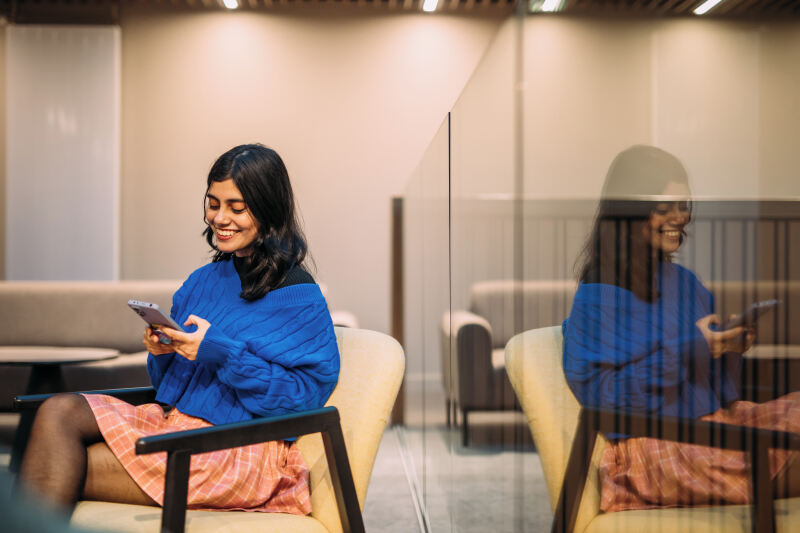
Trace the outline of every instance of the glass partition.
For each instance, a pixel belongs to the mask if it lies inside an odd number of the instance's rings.
[[[738,469],[700,487],[695,480],[712,475],[694,460],[675,463],[695,473],[688,476],[658,470],[651,450],[636,450],[630,437],[642,428],[657,453],[684,454],[686,443],[666,446],[664,438],[689,439],[710,430],[717,440],[698,442],[735,448],[727,426],[701,426],[701,422],[746,425],[762,415],[773,418],[772,429],[800,431],[800,419],[772,400],[800,388],[800,178],[800,155],[793,127],[800,119],[800,23],[796,21],[687,18],[601,18],[532,14],[506,20],[426,153],[405,194],[406,346],[408,358],[405,437],[415,472],[422,520],[428,531],[547,531],[555,517],[573,523],[579,532],[595,519],[625,527],[618,509],[671,506],[688,531],[699,518],[691,513],[704,505],[704,527],[728,532],[731,504],[739,504],[746,522],[753,496],[769,492],[751,489],[748,457],[735,450],[701,455],[701,462],[735,461]],[[595,444],[594,433],[576,434],[581,406],[617,410]],[[791,490],[791,471],[781,455],[772,455],[777,494]],[[566,473],[575,434],[590,466]],[[745,317],[741,328],[727,321],[756,302],[767,302],[756,320]],[[556,511],[562,489],[581,504],[563,507]],[[672,519],[656,512],[648,516],[655,523]],[[632,469],[650,473],[643,482]]]

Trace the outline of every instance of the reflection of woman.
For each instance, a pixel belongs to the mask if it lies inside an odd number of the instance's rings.
[[[277,153],[260,145],[240,145],[220,156],[209,173],[205,201],[206,238],[216,252],[212,262],[194,271],[174,295],[171,316],[186,327],[186,333],[162,327],[172,342],[165,344],[147,327],[143,341],[149,351],[148,370],[160,403],[176,406],[165,414],[159,404],[133,406],[109,396],[63,394],[47,399],[38,412],[20,472],[21,480],[51,501],[69,508],[79,498],[152,505],[163,502],[165,454],[134,455],[134,443],[139,437],[321,407],[331,393],[338,379],[339,355],[331,319],[319,288],[302,265],[307,247],[295,214],[293,195],[286,168]],[[280,441],[203,454],[192,457],[188,498],[189,508],[233,508],[306,514],[310,509],[307,468],[294,442]]]
[[[582,256],[579,286],[569,318],[565,323],[564,369],[569,385],[582,404],[666,416],[678,416],[800,432],[800,411],[800,395],[794,394],[761,405],[737,400],[742,352],[753,343],[754,333],[741,327],[719,331],[719,317],[713,314],[713,297],[692,272],[671,261],[683,241],[691,215],[688,181],[685,170],[676,157],[652,146],[635,146],[619,154],[609,169],[594,227]],[[644,438],[626,438],[622,435],[612,435],[601,462],[601,509],[605,511],[719,502],[742,503],[749,502],[748,467],[743,453]],[[783,451],[770,451],[773,478],[779,474],[790,481],[779,483],[779,494],[796,493],[788,465],[793,456]]]

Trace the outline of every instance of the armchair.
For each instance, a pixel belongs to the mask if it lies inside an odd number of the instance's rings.
[[[444,314],[440,325],[442,381],[445,394],[446,421],[448,428],[459,410],[462,414],[462,444],[467,447],[469,434],[468,416],[471,411],[489,411],[518,410],[519,406],[505,369],[504,348],[509,339],[516,333],[532,328],[552,325],[561,322],[571,306],[575,283],[570,280],[538,280],[534,281],[491,280],[474,283],[470,289],[469,310],[455,310]]]
[[[143,531],[183,532],[224,531],[364,532],[361,511],[378,446],[400,385],[404,368],[404,358],[401,346],[388,336],[371,331],[337,327],[336,332],[341,358],[340,380],[325,408],[312,411],[143,438],[136,443],[136,454],[167,452],[168,460],[163,511],[153,507],[89,501],[79,502],[72,516],[72,523],[84,526],[99,525],[121,531]],[[312,512],[309,516],[268,513],[189,511],[185,510],[189,462],[192,454],[283,438],[299,435],[298,445],[310,469]],[[140,403],[153,400],[152,388],[111,392],[125,400]],[[18,397],[18,405],[29,418],[46,396]]]
[[[539,452],[554,515],[552,532],[578,532],[593,533],[642,530],[665,532],[691,531],[746,532],[768,533],[794,531],[800,529],[800,498],[790,498],[773,502],[772,485],[769,475],[767,449],[774,448],[800,450],[800,435],[699,421],[664,417],[655,419],[642,415],[581,407],[568,387],[562,368],[563,340],[560,326],[524,332],[511,339],[506,348],[506,362],[510,380],[519,398]],[[605,514],[599,511],[600,492],[597,468],[605,444],[604,433],[619,431],[635,436],[645,436],[749,452],[751,459],[752,485],[755,513],[746,505],[730,505],[625,511]]]

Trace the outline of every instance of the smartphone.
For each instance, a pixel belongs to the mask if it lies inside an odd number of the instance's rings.
[[[165,334],[156,328],[156,326],[166,326],[179,331],[185,331],[177,323],[158,306],[158,304],[135,300],[128,300],[128,306],[149,324],[159,338],[159,342],[163,344],[171,344],[171,339]]]
[[[759,318],[761,316],[774,308],[782,302],[776,299],[770,299],[753,303],[741,313],[733,317],[725,323],[724,328],[725,330],[741,326],[753,326]]]

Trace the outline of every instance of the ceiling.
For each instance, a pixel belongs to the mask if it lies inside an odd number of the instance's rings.
[[[703,2],[699,0],[565,0],[561,12],[575,14],[624,14],[648,16],[693,16],[692,11]],[[724,0],[704,16],[745,18],[768,17],[795,16],[800,15],[800,0]]]
[[[119,22],[120,14],[129,8],[143,8],[170,11],[195,11],[224,10],[221,0],[0,0],[0,15],[14,23],[59,23],[106,24]],[[562,0],[561,13],[579,16],[627,16],[654,17],[693,16],[692,11],[702,0]],[[421,11],[422,0],[239,0],[242,9],[262,11],[277,10],[300,10],[324,8],[338,10],[409,12]],[[704,16],[744,19],[800,17],[800,0],[725,0]],[[517,1],[530,2],[540,2],[544,0],[441,0],[437,11],[453,13],[496,16],[513,13],[517,6]]]

